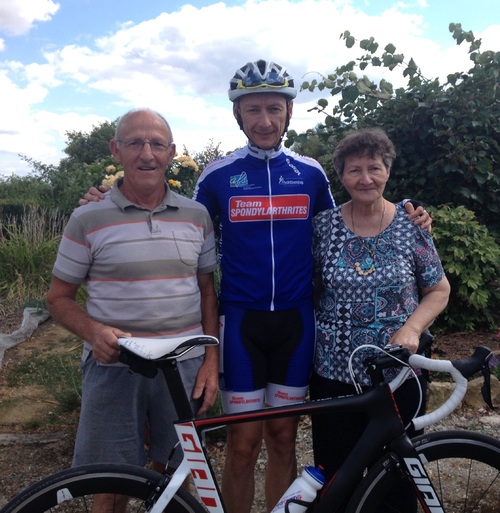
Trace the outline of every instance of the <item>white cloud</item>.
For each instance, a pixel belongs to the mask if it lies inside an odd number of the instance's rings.
[[[425,23],[423,16],[409,12],[409,6],[399,3],[377,16],[370,16],[353,7],[349,0],[249,0],[235,7],[221,2],[200,9],[187,4],[174,13],[163,13],[153,19],[136,24],[128,22],[109,34],[84,45],[73,44],[45,50],[43,63],[0,62],[0,87],[5,101],[0,106],[0,149],[12,156],[22,152],[46,163],[57,163],[61,157],[65,130],[90,130],[97,120],[107,118],[112,120],[133,106],[149,106],[163,113],[171,123],[180,150],[184,144],[192,151],[201,150],[211,137],[226,151],[244,143],[244,139],[235,122],[227,95],[228,82],[235,69],[250,60],[265,58],[274,60],[287,67],[299,86],[308,72],[327,73],[361,54],[361,49],[347,49],[339,36],[348,29],[358,40],[372,36],[383,46],[392,42],[407,59],[413,57],[427,78],[445,77],[449,72],[467,70],[470,66],[465,44],[457,47],[450,34],[447,45],[423,38]],[[292,128],[301,132],[321,121],[321,116],[306,112],[318,96],[303,92],[296,99]],[[476,35],[483,38],[483,49],[496,49],[500,27],[496,26]],[[50,113],[46,105],[48,100],[57,105],[57,96],[63,94],[66,99],[74,93],[74,106],[65,105]],[[10,6],[11,20],[14,4],[18,7],[32,2],[3,0],[0,14]],[[379,74],[396,85],[406,82],[381,67]],[[43,13],[33,10],[27,24],[43,19]],[[57,5],[50,1],[36,3],[45,6],[45,18],[54,14],[48,7]],[[22,26],[11,21],[9,27]]]
[[[37,21],[49,21],[61,6],[51,0],[2,0],[0,7],[0,31],[5,32],[11,35],[18,36],[27,33]]]

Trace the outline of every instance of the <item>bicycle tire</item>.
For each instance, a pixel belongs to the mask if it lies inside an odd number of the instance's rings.
[[[500,502],[500,440],[480,433],[454,430],[425,434],[413,439],[413,443],[439,497],[446,513],[497,513]],[[394,458],[386,455],[369,470],[354,493],[346,509],[346,513],[373,513],[379,511],[386,513],[397,512],[398,508],[390,508],[385,499],[391,496],[391,490],[396,490],[402,486],[402,474],[397,470]],[[416,512],[424,511],[419,503]]]
[[[163,477],[158,473],[144,468],[120,464],[95,464],[64,470],[41,480],[28,487],[15,497],[1,509],[0,513],[81,513],[90,512],[92,507],[92,495],[106,493],[126,495],[130,497],[127,512],[144,512],[144,501],[149,497],[158,482]],[[180,488],[165,509],[165,513],[207,513],[202,505],[184,489]],[[59,500],[63,494],[64,500]]]

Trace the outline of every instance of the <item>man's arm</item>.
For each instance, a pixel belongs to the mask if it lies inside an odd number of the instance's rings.
[[[86,314],[83,309],[79,306],[75,299],[80,285],[66,282],[56,277],[53,277],[46,299],[49,312],[53,318],[70,331],[88,342],[92,345],[94,358],[102,363],[110,364],[118,361],[119,346],[117,342],[118,337],[126,336],[130,336],[130,334],[96,321]]]
[[[193,398],[196,399],[203,397],[203,401],[202,405],[198,411],[197,415],[205,414],[208,410],[216,401],[218,389],[218,370],[219,358],[218,354],[219,347],[205,347],[205,358],[203,363],[198,372],[196,383],[193,393]],[[198,283],[201,295],[201,302],[202,324],[204,334],[213,336],[219,338],[219,324],[217,302],[217,298],[214,283],[214,274],[213,273],[198,274]]]

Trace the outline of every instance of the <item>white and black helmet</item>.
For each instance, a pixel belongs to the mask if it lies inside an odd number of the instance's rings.
[[[285,68],[271,61],[259,60],[255,62],[249,62],[235,72],[235,74],[230,81],[230,88],[228,92],[229,99],[233,102],[242,96],[249,94],[262,93],[276,93],[284,95],[289,99],[296,98],[297,92],[294,86],[294,80],[287,72]]]

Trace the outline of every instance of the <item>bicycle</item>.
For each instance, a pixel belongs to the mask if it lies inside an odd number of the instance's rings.
[[[120,359],[129,365],[132,370],[153,377],[160,369],[166,377],[180,420],[174,423],[184,456],[182,462],[172,475],[163,475],[144,468],[117,464],[98,464],[64,470],[31,485],[2,508],[0,513],[82,512],[91,510],[92,495],[102,493],[122,494],[130,497],[127,511],[157,513],[225,513],[224,507],[204,441],[204,432],[229,424],[289,416],[299,416],[330,411],[361,411],[368,415],[370,436],[361,438],[340,470],[318,495],[307,511],[317,513],[336,513],[346,500],[346,513],[372,513],[384,510],[384,497],[404,481],[412,482],[421,512],[463,512],[494,513],[500,503],[500,441],[484,434],[458,430],[427,433],[410,440],[406,434],[393,400],[392,392],[405,377],[401,374],[388,385],[383,378],[383,369],[396,365],[450,373],[455,382],[454,390],[448,399],[435,411],[413,419],[413,425],[418,429],[431,425],[446,417],[460,404],[467,387],[467,378],[482,370],[485,376],[484,397],[488,401],[489,368],[487,363],[492,354],[488,348],[480,347],[467,359],[454,361],[430,359],[420,355],[412,355],[402,347],[391,347],[385,355],[368,358],[366,364],[376,385],[363,395],[354,395],[205,418],[194,418],[177,369],[176,359],[197,345],[211,345],[219,343],[214,337],[200,336],[175,339],[124,338],[119,341],[122,348]],[[199,499],[191,495],[182,485],[187,476],[192,477]]]

